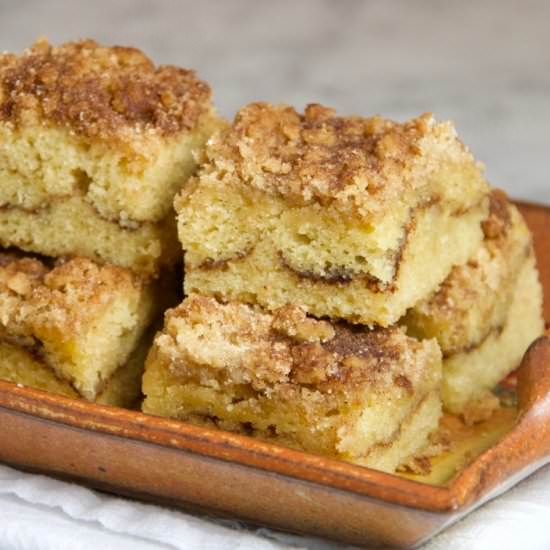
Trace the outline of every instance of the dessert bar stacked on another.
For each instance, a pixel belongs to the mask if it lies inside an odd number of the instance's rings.
[[[271,310],[289,303],[299,304],[312,314],[364,324],[388,326],[398,321],[411,306],[431,293],[446,277],[453,266],[466,262],[479,246],[483,237],[480,223],[488,213],[488,187],[478,163],[460,141],[450,123],[436,123],[428,114],[402,124],[379,118],[337,117],[331,109],[310,104],[302,115],[290,107],[255,103],[240,110],[231,129],[212,138],[201,171],[176,199],[180,240],[185,251],[186,291],[214,295],[223,299],[257,303]]]
[[[0,54],[0,244],[50,256],[77,255],[116,264],[147,276],[157,276],[162,267],[176,263],[179,257],[172,203],[173,198],[196,168],[195,156],[219,123],[212,105],[210,88],[191,71],[171,66],[156,66],[138,49],[119,47],[104,47],[88,40],[55,47],[42,40],[21,55]]]
[[[444,356],[442,394],[444,407],[450,412],[463,415],[469,421],[482,420],[497,403],[496,397],[492,397],[490,392],[499,381],[518,366],[525,351],[531,342],[543,333],[544,327],[542,312],[542,290],[538,277],[530,233],[520,213],[501,191],[495,190],[491,193],[490,216],[483,222],[484,240],[476,253],[463,265],[455,267],[437,291],[410,310],[404,320],[411,335],[422,338],[437,338]]]
[[[147,331],[174,294],[171,281],[175,267],[181,262],[181,248],[178,244],[173,199],[197,168],[196,159],[208,138],[221,123],[213,109],[210,88],[191,71],[171,66],[155,66],[144,54],[134,48],[104,47],[89,39],[55,47],[42,39],[21,55],[0,54],[0,246],[4,247],[0,263],[0,378],[72,396],[110,404],[131,405],[140,395],[144,357],[151,340]]]
[[[206,147],[201,169],[176,198],[179,237],[185,251],[185,301],[166,315],[164,330],[156,338],[146,364],[144,411],[251,434],[264,440],[389,471],[426,451],[441,414],[441,352],[435,339],[421,341],[407,335],[399,322],[407,310],[434,293],[456,265],[464,264],[483,243],[482,223],[489,211],[489,189],[480,167],[448,123],[438,124],[428,114],[403,124],[379,118],[339,117],[330,109],[310,104],[302,115],[290,107],[258,103],[242,108],[231,126],[214,135]]]

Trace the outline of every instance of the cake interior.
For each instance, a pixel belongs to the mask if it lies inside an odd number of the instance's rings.
[[[95,212],[98,217],[129,226],[142,222],[157,223],[171,212],[173,198],[197,167],[194,154],[202,148],[215,127],[213,114],[199,122],[198,129],[168,137],[163,137],[152,133],[138,142],[139,148],[130,149],[122,144],[107,144],[98,140],[86,139],[66,129],[51,125],[14,127],[0,122],[0,136],[3,146],[0,150],[0,178],[2,185],[0,192],[0,205],[29,211],[41,209],[47,204],[79,195]]]
[[[387,285],[373,279],[367,273],[357,274],[347,271],[345,267],[337,266],[330,277],[318,276],[314,270],[298,271],[288,264],[280,243],[273,238],[269,229],[263,227],[254,243],[239,242],[245,252],[219,260],[205,261],[197,265],[193,246],[213,247],[210,237],[213,228],[207,226],[211,217],[199,214],[209,209],[206,193],[203,202],[195,204],[194,226],[190,226],[180,212],[179,235],[185,250],[185,290],[187,294],[198,293],[216,296],[220,299],[257,303],[271,310],[287,303],[302,304],[312,315],[343,319],[356,323],[389,326],[398,321],[411,306],[431,293],[446,278],[453,266],[466,262],[479,247],[483,236],[480,225],[487,213],[485,201],[462,214],[450,213],[435,204],[417,212],[399,256],[394,281]],[[228,231],[227,240],[233,234],[236,240],[246,238],[246,232]],[[231,218],[248,218],[252,224],[257,219],[249,213]],[[285,224],[277,217],[273,217],[272,228]],[[334,235],[334,248],[341,246],[339,235]],[[224,221],[218,220],[216,227],[223,233]],[[233,240],[225,251],[231,255]],[[198,244],[197,235],[203,235],[202,244]]]
[[[143,223],[133,227],[124,227],[115,222],[103,219],[81,195],[52,201],[36,211],[30,211],[16,207],[0,207],[0,245],[4,247],[16,246],[23,250],[55,257],[70,255],[85,256],[99,262],[110,263],[124,267],[148,278],[158,277],[162,269],[175,265],[180,261],[174,217],[169,216],[160,223]]]

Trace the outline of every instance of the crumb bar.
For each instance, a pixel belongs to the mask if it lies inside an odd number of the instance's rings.
[[[525,352],[530,344],[544,332],[544,322],[542,314],[542,290],[538,277],[534,255],[530,255],[523,263],[513,292],[512,300],[503,325],[492,330],[481,343],[474,347],[454,354],[444,359],[443,368],[442,397],[445,409],[455,414],[462,414],[473,421],[484,420],[484,401],[489,393],[505,376],[518,367]]]
[[[171,66],[156,66],[139,50],[123,47],[104,47],[91,40],[68,43],[56,47],[42,39],[21,55],[0,54],[0,244],[50,256],[78,255],[123,266],[145,275],[156,275],[162,265],[174,263],[175,226],[172,217],[172,199],[196,168],[195,155],[220,123],[213,110],[210,88],[191,71]]]
[[[157,286],[145,282],[128,270],[112,265],[99,265],[86,258],[50,261],[3,252],[0,256],[0,343],[20,348],[19,355],[21,365],[31,360],[48,368],[57,379],[70,385],[80,395],[89,400],[95,400],[102,394],[114,373],[126,363],[139,344],[143,335],[157,313],[159,300]],[[29,359],[22,358],[25,353]]]
[[[413,305],[433,292],[454,266],[464,263],[477,250],[483,237],[480,224],[488,212],[488,187],[480,166],[458,138],[451,123],[437,123],[428,114],[401,124],[378,117],[368,118],[336,116],[333,110],[317,105],[309,105],[302,114],[290,107],[258,103],[241,108],[231,127],[213,137],[208,144],[200,173],[187,184],[175,201],[178,218],[179,237],[185,251],[185,292],[212,295],[221,299],[256,303],[271,310],[289,303],[302,305],[312,315],[343,319],[355,323],[389,326],[397,321]]]
[[[476,253],[463,265],[454,267],[450,274],[437,291],[413,307],[404,319],[410,335],[423,338],[437,338],[445,357],[473,348],[482,342],[490,332],[501,329],[505,323],[519,272],[526,259],[532,252],[532,241],[530,232],[517,208],[509,202],[505,194],[498,190],[493,190],[490,197],[490,215],[482,224],[485,238]]]
[[[437,291],[410,310],[404,320],[410,335],[421,338],[437,338],[443,353],[443,377],[442,394],[444,407],[451,412],[464,414],[473,419],[477,411],[482,414],[487,408],[482,401],[491,401],[489,392],[500,380],[517,367],[528,345],[542,333],[544,326],[542,315],[542,292],[535,263],[531,235],[520,213],[501,191],[495,190],[491,194],[490,216],[482,224],[485,238],[481,246],[468,262],[455,268]]]
[[[238,303],[221,304],[211,297],[193,295],[186,298],[180,306],[167,312],[163,331],[157,334],[146,363],[143,385],[143,412],[181,419],[200,425],[216,427],[249,435],[281,445],[344,460],[392,472],[403,460],[425,448],[430,433],[436,429],[441,412],[440,391],[441,353],[435,340],[418,341],[407,336],[400,327],[371,329],[307,317],[303,309],[293,306],[283,306],[271,314],[252,306]]]

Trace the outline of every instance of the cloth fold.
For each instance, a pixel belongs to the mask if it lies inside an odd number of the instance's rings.
[[[174,510],[141,503],[93,491],[75,484],[63,482],[43,476],[24,473],[9,467],[0,465],[0,549],[8,550],[84,550],[101,548],[123,550],[225,549],[232,550],[298,548],[330,549],[341,546],[327,541],[284,534],[261,528],[252,528],[240,522],[197,517]],[[550,544],[550,464],[504,495],[471,514],[424,545],[422,550],[484,550],[489,547],[504,550],[550,550]]]

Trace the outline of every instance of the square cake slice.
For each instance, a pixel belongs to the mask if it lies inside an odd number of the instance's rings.
[[[174,262],[176,235],[172,204],[175,195],[196,168],[195,155],[220,123],[214,112],[209,85],[196,78],[195,72],[171,66],[156,66],[139,50],[122,47],[103,47],[90,40],[53,47],[45,41],[39,41],[21,55],[0,54],[0,244],[50,256],[78,255],[123,266],[147,275],[156,275],[161,265]]]
[[[490,410],[486,404],[491,402],[490,390],[504,377],[518,365],[528,345],[542,333],[544,326],[542,315],[542,290],[538,279],[530,233],[520,213],[501,191],[496,190],[491,193],[489,218],[482,223],[485,237],[481,247],[465,265],[455,267],[437,291],[410,310],[404,320],[410,335],[420,338],[437,338],[443,353],[443,406],[452,413],[460,413],[474,420],[475,414]]]
[[[166,314],[164,330],[157,335],[147,360],[143,383],[144,412],[245,434],[285,446],[344,460],[391,472],[404,460],[427,446],[429,436],[437,427],[441,412],[440,396],[441,353],[435,340],[418,341],[409,337],[399,327],[371,329],[307,317],[303,309],[293,306],[285,306],[269,313],[252,306],[234,302],[221,304],[211,297],[192,295]]]
[[[0,257],[0,343],[19,348],[18,355],[22,364],[31,360],[49,370],[60,382],[71,386],[80,395],[89,400],[96,400],[105,389],[114,373],[127,363],[138,346],[145,331],[158,312],[158,290],[154,284],[148,284],[128,270],[112,265],[101,266],[84,257],[64,261],[58,260],[52,265],[42,260],[3,253]],[[13,373],[8,379],[34,385],[25,380],[15,380]],[[8,372],[9,368],[3,367],[0,372]]]
[[[459,140],[451,123],[436,123],[428,114],[402,124],[380,118],[338,117],[330,109],[310,104],[302,115],[290,107],[258,103],[249,105],[240,110],[232,126],[209,140],[201,170],[176,197],[179,237],[185,251],[185,293],[198,293],[260,305],[271,310],[289,303],[298,304],[315,316],[337,318],[360,324],[389,326],[397,321],[410,307],[433,292],[455,266],[466,262],[479,246],[483,236],[480,223],[488,214],[488,187],[479,164]]]

